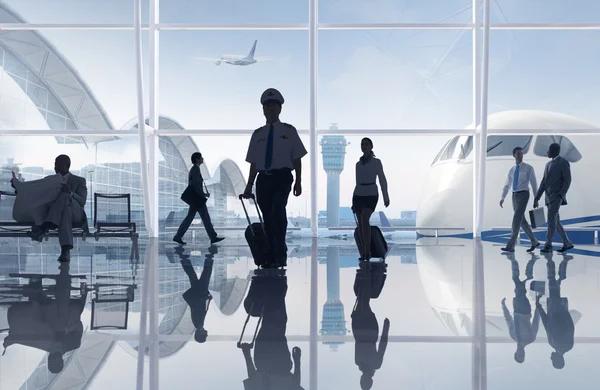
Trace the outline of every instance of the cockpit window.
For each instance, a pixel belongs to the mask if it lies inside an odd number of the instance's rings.
[[[547,156],[547,151],[550,144],[554,143],[558,143],[561,148],[560,152],[560,156],[564,158],[571,163],[577,162],[582,158],[581,154],[575,146],[567,137],[563,136],[545,135],[541,135],[543,136],[538,136],[534,148],[534,153],[535,155],[544,157]]]
[[[448,145],[443,152],[440,157],[440,160],[446,160],[451,159],[457,146],[458,136],[456,136],[450,141]]]
[[[432,165],[439,161],[450,160],[461,160],[467,158],[470,154],[473,149],[473,143],[472,136],[457,136],[449,140],[440,151],[434,160]]]
[[[524,153],[528,153],[533,136],[508,135],[510,136],[488,136],[487,143],[487,157],[498,156],[512,156],[513,149],[518,146],[522,148]]]

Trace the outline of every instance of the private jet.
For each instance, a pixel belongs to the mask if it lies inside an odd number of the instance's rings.
[[[265,57],[259,58],[255,58],[254,56],[257,43],[256,39],[248,55],[245,56],[241,55],[222,55],[219,59],[211,58],[196,57],[196,59],[211,61],[214,61],[218,67],[221,63],[226,63],[231,65],[244,66],[250,65],[260,61],[270,60],[270,58]]]
[[[597,126],[568,115],[547,111],[520,110],[500,112],[489,116],[488,121],[489,128],[510,129],[520,130],[518,135],[492,135],[488,137],[485,190],[483,239],[495,237],[504,243],[508,238],[506,232],[499,232],[497,228],[509,227],[513,216],[509,198],[503,209],[498,204],[507,173],[514,162],[512,151],[515,146],[523,147],[526,162],[534,167],[538,183],[542,180],[545,165],[549,161],[545,154],[549,145],[556,142],[561,145],[560,155],[570,163],[573,180],[568,193],[569,206],[559,209],[563,226],[579,228],[597,224],[600,219],[600,203],[596,200],[599,190],[598,181],[592,179],[589,173],[595,169],[600,138],[588,135],[537,135],[527,134],[526,129],[554,130],[559,129],[598,129]],[[451,230],[440,230],[438,235],[465,238],[472,238],[473,200],[473,136],[457,136],[450,139],[431,163],[421,194],[417,214],[417,226],[461,227],[467,229],[459,234]],[[567,232],[570,239],[576,242],[593,242],[594,231],[577,231],[573,229]],[[545,231],[536,232],[536,237],[544,243]],[[431,236],[431,231],[418,231],[418,236]],[[532,208],[533,198],[531,194],[528,210]]]

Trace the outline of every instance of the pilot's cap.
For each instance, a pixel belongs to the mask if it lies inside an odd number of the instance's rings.
[[[263,105],[267,103],[275,102],[280,104],[284,104],[284,99],[280,92],[276,89],[272,88],[268,88],[270,89],[265,90],[262,95],[261,98],[261,104]]]

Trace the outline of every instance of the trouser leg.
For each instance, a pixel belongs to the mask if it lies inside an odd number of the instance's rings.
[[[529,226],[524,217],[525,210],[529,199],[529,192],[523,192],[519,193],[512,193],[512,200],[514,213],[512,223],[511,232],[511,236],[507,244],[507,248],[514,248],[517,239],[523,222]],[[529,232],[531,232],[531,228],[529,227]]]
[[[557,229],[557,224],[559,221],[559,215],[560,201],[554,201],[548,204],[547,203],[548,212],[547,210],[548,218],[547,216],[548,222],[548,226],[545,247],[551,247],[556,229]]]
[[[560,220],[560,215],[561,214],[557,213],[556,220],[556,229],[560,237],[562,238],[564,246],[568,246],[572,244],[569,239]]]
[[[214,229],[206,204],[203,205],[203,206],[199,208],[198,212],[200,216],[206,231],[210,239],[213,240],[217,237],[217,234]]]
[[[272,208],[274,193],[274,177],[269,175],[259,174],[256,183],[256,200],[262,214],[265,231],[266,236],[269,248],[269,252],[272,256],[274,241],[273,237],[274,232]]]
[[[186,233],[194,218],[196,214],[197,210],[193,207],[190,206],[187,215],[182,222],[175,236],[176,237],[181,239],[185,233]]]
[[[62,210],[61,218],[58,224],[58,236],[61,247],[66,247],[70,250],[73,246],[73,224],[81,224],[83,221],[83,210],[73,199]]]
[[[291,173],[279,175],[279,176],[275,185],[275,192],[273,196],[273,203],[272,207],[274,243],[273,248],[273,253],[277,260],[285,260],[287,257],[287,250],[285,240],[287,229],[287,217],[286,208],[291,188],[292,178]]]

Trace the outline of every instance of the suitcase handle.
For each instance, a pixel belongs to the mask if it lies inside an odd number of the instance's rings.
[[[366,249],[362,237],[362,231],[361,233],[360,230],[358,235],[360,239],[360,241],[363,247],[363,249]],[[358,228],[360,229],[359,226],[358,220],[355,212],[353,210],[353,214],[355,222]],[[359,250],[360,253],[360,248],[358,248]]]
[[[250,194],[249,198],[253,200],[254,202],[258,217],[261,225],[263,229],[263,233],[265,231],[263,219],[259,208],[254,194]],[[238,196],[242,204],[248,224],[250,225],[252,224],[246,207],[243,199],[246,197],[242,194]]]
[[[262,322],[264,311],[264,305],[261,310],[261,314],[258,320],[253,337],[253,338],[250,344],[250,348],[253,348],[261,322]],[[245,321],[240,337],[239,341],[237,343],[237,348],[241,348],[242,346],[242,340],[248,323],[251,316],[249,312]],[[250,311],[251,313],[254,306],[254,302],[251,307]]]

